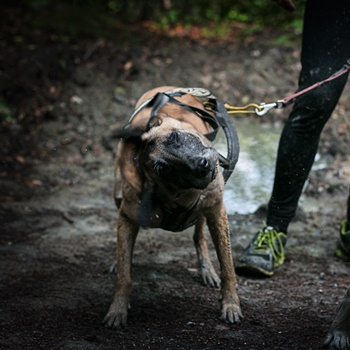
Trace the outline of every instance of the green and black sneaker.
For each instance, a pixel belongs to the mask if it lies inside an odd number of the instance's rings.
[[[285,258],[284,253],[284,248],[287,239],[287,235],[270,226],[266,226],[258,232],[239,258],[238,264],[236,264],[237,273],[250,274],[268,277],[274,275],[274,269],[283,263]]]
[[[350,260],[350,223],[348,223],[346,219],[341,223],[340,232],[340,238],[339,238],[337,247],[335,252],[336,256],[340,258],[345,261],[349,262]]]

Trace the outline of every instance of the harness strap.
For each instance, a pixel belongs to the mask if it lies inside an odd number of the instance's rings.
[[[227,143],[227,158],[223,157],[220,153],[220,165],[224,168],[223,175],[225,183],[227,182],[233,171],[238,160],[239,152],[239,142],[236,130],[231,118],[229,116],[225,107],[223,103],[217,100],[216,101],[216,116],[225,134]]]
[[[217,100],[215,96],[211,94],[209,90],[201,88],[177,88],[172,90],[164,92],[160,92],[140,105],[134,112],[129,119],[128,123],[124,128],[128,128],[133,120],[139,112],[145,108],[151,108],[151,117],[157,116],[162,107],[167,103],[171,103],[179,106],[183,109],[195,115],[211,126],[213,130],[210,132],[204,135],[208,140],[213,141],[217,134],[218,130],[222,127],[226,137],[227,143],[227,158],[219,154],[219,160],[220,166],[224,168],[223,175],[225,183],[231,175],[238,160],[239,146],[237,134],[232,121],[228,114],[224,104]],[[191,94],[197,97],[203,97],[207,98],[210,105],[210,110],[215,113],[215,117],[205,110],[192,106],[187,105],[174,98],[187,94]]]
[[[175,97],[184,95],[187,92],[180,91],[178,89],[165,92],[160,92],[148,100],[137,108],[129,119],[128,124],[124,127],[127,128],[131,122],[142,109],[147,108],[152,108],[151,113],[151,117],[157,116],[160,110],[165,104],[170,103],[180,106],[183,109],[189,112],[194,114],[201,119],[206,122],[212,127],[213,131],[203,135],[212,142],[215,138],[218,130],[220,126],[215,117],[206,111],[196,107],[187,105],[174,98]]]
[[[191,226],[195,224],[198,219],[198,217],[188,222],[187,222],[193,212],[194,209],[197,205],[201,197],[199,197],[188,207],[179,206],[173,209],[168,208],[163,206],[163,217],[161,223],[161,227],[166,230],[170,230],[176,232],[182,231]],[[181,216],[182,215],[181,221],[176,226],[172,225],[169,225],[173,218]]]

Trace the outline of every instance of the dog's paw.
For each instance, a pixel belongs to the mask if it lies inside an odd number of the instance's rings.
[[[227,323],[239,323],[243,316],[241,311],[240,306],[234,303],[226,303],[228,304],[223,303],[222,308],[221,320]]]
[[[324,344],[330,348],[330,349],[349,350],[350,348],[350,341],[349,336],[346,332],[333,330],[334,331],[332,331],[328,333]]]
[[[127,312],[123,311],[120,311],[110,310],[105,317],[102,322],[107,328],[115,328],[126,327],[127,325]]]
[[[219,277],[213,268],[205,267],[201,267],[200,270],[200,276],[201,280],[204,285],[209,287],[220,288],[221,281]]]

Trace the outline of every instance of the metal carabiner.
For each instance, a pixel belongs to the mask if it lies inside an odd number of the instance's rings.
[[[271,110],[271,109],[276,108],[282,108],[286,107],[286,103],[282,100],[278,100],[278,101],[271,103],[265,104],[267,103],[261,103],[259,107],[255,109],[255,113],[259,116],[263,116]]]
[[[277,108],[278,104],[275,102],[271,103],[267,103],[269,104],[263,103],[261,103],[259,107],[261,109],[256,108],[255,110],[255,113],[259,116],[263,116],[267,113],[273,108]]]

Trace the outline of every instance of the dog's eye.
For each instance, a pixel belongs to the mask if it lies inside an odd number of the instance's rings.
[[[158,175],[162,176],[163,175],[167,174],[170,170],[170,168],[166,163],[162,162],[156,162],[154,166],[154,168]]]

